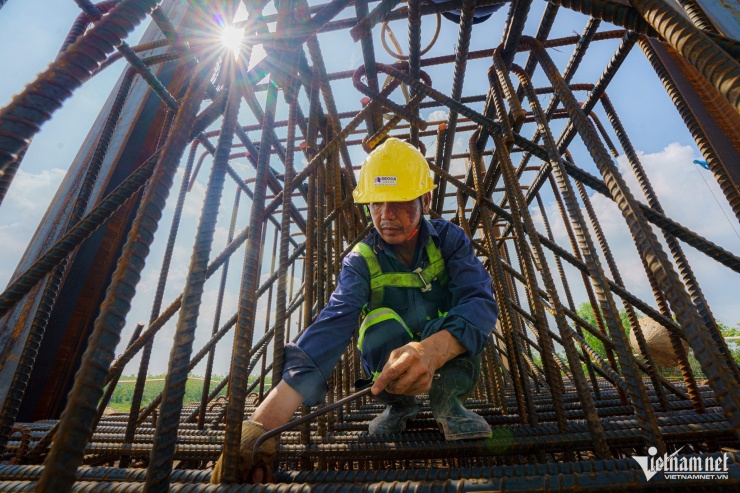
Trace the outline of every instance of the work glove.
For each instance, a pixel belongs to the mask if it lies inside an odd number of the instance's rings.
[[[254,422],[250,420],[247,420],[242,422],[242,427],[237,476],[238,480],[243,483],[252,483],[255,470],[262,468],[264,472],[263,481],[267,480],[271,477],[272,467],[277,455],[278,444],[275,437],[269,439],[262,443],[256,455],[253,458],[253,452],[254,446],[257,440],[268,431],[261,423]],[[224,457],[222,453],[215,465],[213,469],[210,481],[213,484],[221,484],[223,475],[223,463]]]

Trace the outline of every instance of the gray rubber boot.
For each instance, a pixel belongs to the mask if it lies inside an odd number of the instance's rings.
[[[370,435],[385,434],[392,434],[399,433],[405,430],[407,421],[415,416],[421,409],[415,397],[404,395],[392,394],[383,392],[374,398],[388,405],[387,408],[370,422],[368,430]]]
[[[459,357],[450,361],[438,370],[440,377],[434,380],[429,394],[432,413],[438,425],[446,440],[478,439],[488,437],[491,431],[490,427],[484,418],[465,408],[463,404],[467,398],[471,394],[480,374],[480,357]]]

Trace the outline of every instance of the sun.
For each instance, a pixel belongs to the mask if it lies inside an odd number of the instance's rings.
[[[221,41],[222,45],[233,53],[235,58],[237,58],[241,49],[243,39],[245,30],[244,28],[239,28],[232,26],[224,26],[221,36]]]

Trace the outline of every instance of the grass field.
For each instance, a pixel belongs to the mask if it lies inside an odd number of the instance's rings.
[[[111,408],[117,411],[129,412],[134,392],[136,379],[136,375],[126,375],[121,377],[108,405]],[[142,398],[142,407],[146,406],[154,400],[164,389],[165,375],[148,375]],[[186,384],[186,389],[184,399],[184,403],[200,403],[204,382],[202,376],[190,375]],[[223,378],[222,376],[214,376],[211,380],[209,391],[216,387]],[[219,396],[226,395],[226,387],[217,395]],[[253,382],[252,377],[249,382]]]

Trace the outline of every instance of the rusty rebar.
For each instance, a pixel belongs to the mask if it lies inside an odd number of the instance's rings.
[[[91,432],[92,417],[87,410],[93,412],[102,393],[103,383],[128,310],[133,293],[127,286],[136,283],[153,238],[153,231],[159,218],[179,160],[186,145],[188,135],[203,93],[205,78],[202,74],[192,85],[176,117],[171,135],[162,152],[162,158],[151,179],[152,183],[145,192],[120,263],[107,297],[103,304],[82,363],[81,369],[70,394],[69,402],[60,422],[59,434],[65,438],[55,441],[46,462],[47,468],[38,483],[41,490],[52,489],[67,490],[74,481],[73,471],[81,462],[85,444]]]
[[[475,2],[468,0],[464,0],[461,11],[457,43],[456,45],[453,78],[450,96],[453,100],[459,100],[462,94],[464,80],[467,63],[467,58],[473,26],[473,16],[475,8]],[[458,117],[458,113],[451,108],[447,117],[444,147],[444,152],[441,163],[437,162],[445,171],[449,170]],[[432,209],[438,213],[442,212],[444,206],[446,186],[446,181],[439,181],[437,188],[433,191],[432,204]]]
[[[127,58],[130,74],[142,73],[159,115],[172,114],[176,123],[154,126],[145,137],[151,144],[139,168],[84,217],[79,213],[56,245],[40,247],[38,258],[0,296],[0,315],[9,314],[2,345],[14,345],[14,314],[30,308],[39,321],[48,316],[30,302],[51,306],[53,299],[38,293],[63,273],[68,256],[122,205],[139,208],[114,255],[120,260],[96,322],[91,337],[63,419],[23,424],[5,432],[6,458],[37,463],[52,448],[45,467],[0,466],[0,489],[54,491],[220,490],[283,491],[293,488],[322,491],[525,489],[535,483],[544,491],[574,483],[585,489],[641,490],[645,476],[630,456],[646,455],[646,447],[721,458],[720,447],[737,448],[739,373],[680,242],[691,245],[731,273],[740,271],[740,257],[666,215],[650,182],[605,91],[640,35],[686,41],[680,63],[694,87],[712,89],[699,97],[702,103],[732,70],[700,63],[697,47],[706,47],[715,59],[733,58],[739,46],[712,31],[692,0],[679,0],[693,20],[674,20],[658,2],[655,19],[635,2],[555,0],[542,6],[527,0],[512,1],[499,48],[480,46],[488,37],[471,38],[473,8],[503,4],[502,0],[430,2],[367,1],[277,2],[271,14],[266,0],[247,3],[247,49],[234,78],[226,61],[215,70],[202,35],[217,13],[226,22],[239,2],[191,2],[170,18],[169,1],[150,14],[165,38],[132,47],[121,43],[131,25],[159,2],[78,2],[84,13],[76,24],[58,61],[0,114],[0,201],[8,189],[30,139],[74,88],[120,58]],[[352,200],[361,144],[372,148],[390,135],[419,144],[422,137],[438,138],[428,160],[438,186],[433,218],[451,219],[463,229],[491,276],[500,311],[497,328],[482,356],[482,380],[466,404],[492,425],[492,437],[481,442],[445,442],[422,395],[422,410],[403,435],[369,436],[365,429],[383,407],[364,396],[347,403],[353,380],[363,375],[358,353],[350,346],[327,381],[326,413],[282,434],[275,485],[208,485],[208,468],[224,448],[226,483],[236,480],[240,424],[282,375],[284,346],[312,324],[337,284],[342,260],[373,226]],[[135,291],[143,292],[139,277],[180,158],[192,140],[149,322],[115,361],[112,356]],[[198,146],[205,147],[197,168],[215,156],[188,280],[182,294],[162,310],[169,260],[177,254],[173,246]],[[708,141],[709,130],[689,106],[645,38],[639,41],[735,212],[739,201],[729,154]],[[635,296],[641,288],[630,284],[588,195],[596,192],[617,205],[644,266],[656,303]],[[165,390],[140,410],[149,356],[163,341],[153,338],[178,313],[179,320]],[[423,16],[451,10],[462,11],[459,24],[442,24],[459,39],[455,53],[426,58],[419,48]],[[679,356],[680,378],[658,371],[638,320],[643,314],[664,325]],[[371,27],[392,19],[408,22],[408,62],[383,65]],[[97,417],[127,364],[144,349],[130,414]],[[577,68],[598,41],[623,38],[596,84],[571,84]],[[222,268],[210,338],[192,355],[196,322],[206,334],[200,298],[205,281]],[[222,187],[237,188],[226,248],[209,260]],[[340,66],[330,59],[324,32],[355,35],[361,66]],[[222,322],[231,255],[246,243],[237,313]],[[591,16],[581,34],[548,40],[561,4]],[[235,326],[232,372],[219,383],[212,382],[215,348]],[[205,383],[197,404],[183,402],[183,378],[207,357]],[[647,201],[637,202],[613,163],[620,145]],[[548,59],[545,49],[577,44],[561,70]],[[425,112],[441,108],[451,115],[443,125],[426,130]],[[628,344],[616,304],[622,300],[638,349]],[[707,379],[697,379],[682,348],[687,339]],[[422,67],[449,72],[452,86],[426,80]],[[179,64],[162,79],[141,66],[173,61]],[[535,40],[524,35],[534,7],[543,12]],[[583,144],[600,174],[574,164]],[[732,478],[725,483],[681,483],[685,490],[738,486]],[[731,141],[735,132],[725,111],[716,124]],[[261,43],[268,55],[250,67],[253,43]],[[178,80],[196,75],[184,100],[174,100],[184,85]],[[578,295],[594,310],[593,322],[581,316]],[[491,57],[492,69],[481,74],[471,61]],[[106,151],[105,128],[94,159],[113,159]],[[455,150],[454,141],[471,132],[468,150]],[[467,159],[467,170],[450,172],[452,160]],[[403,83],[412,93],[403,103],[395,90]],[[155,49],[168,53],[140,60],[136,54]],[[535,87],[529,82],[543,80],[538,64],[553,87]],[[14,425],[17,413],[3,411],[2,424]],[[603,19],[621,27],[619,31],[599,31]],[[264,336],[254,321],[264,305]],[[672,256],[665,255],[654,228],[659,229]],[[245,126],[234,109],[243,96]],[[472,86],[476,77],[490,83],[484,92]],[[573,96],[574,91],[588,91],[581,106]],[[389,83],[381,91],[377,78],[387,73]],[[339,91],[351,78],[357,92]],[[248,175],[233,161],[246,158]],[[655,478],[655,488],[677,487]],[[512,85],[510,68],[520,79],[519,88]],[[12,393],[4,404],[21,406]],[[463,77],[473,88],[463,97]],[[210,129],[223,114],[222,130]],[[525,94],[533,111],[521,109]],[[229,385],[229,396],[212,400]],[[58,86],[59,77],[78,79]],[[738,455],[730,454],[732,475]],[[362,108],[351,94],[364,96]],[[28,304],[15,307],[30,292]],[[252,211],[239,210],[242,199]]]

